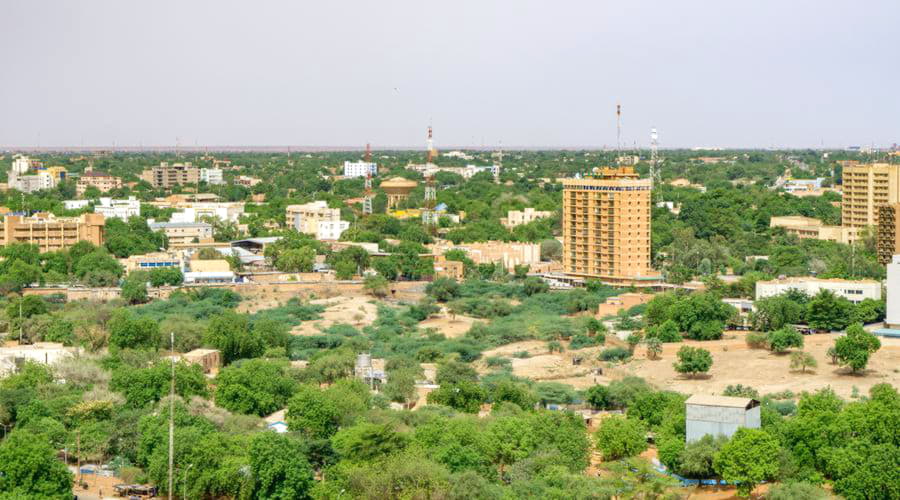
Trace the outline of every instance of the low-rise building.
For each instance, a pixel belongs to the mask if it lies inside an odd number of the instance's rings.
[[[253,177],[241,175],[234,178],[234,184],[239,185],[246,187],[251,188],[258,184],[262,182],[261,179]]]
[[[157,252],[130,256],[119,260],[127,272],[138,270],[150,270],[158,268],[173,268],[184,269],[184,253],[176,251],[169,251],[165,252]]]
[[[825,178],[817,178],[813,179],[790,179],[785,182],[782,188],[789,193],[795,194],[801,192],[817,191],[822,189]]]
[[[186,362],[199,365],[205,374],[215,375],[219,370],[222,364],[221,354],[219,350],[213,349],[208,349],[198,348],[183,354],[181,357]]]
[[[506,218],[501,218],[501,224],[508,228],[512,228],[521,225],[527,224],[541,218],[551,217],[554,213],[551,211],[537,211],[532,207],[528,207],[523,210],[509,210]]]
[[[207,240],[211,240],[213,236],[213,230],[210,224],[202,222],[152,222],[148,224],[152,231],[162,231],[167,236],[170,246],[188,246],[193,243],[199,243]]]
[[[442,255],[451,250],[462,250],[475,264],[483,264],[501,262],[510,272],[514,271],[515,266],[528,266],[540,262],[540,245],[533,243],[519,243],[492,241],[456,245],[448,241],[443,241],[428,246],[432,253],[437,256]]]
[[[74,356],[80,352],[81,348],[71,347],[66,347],[62,343],[46,342],[39,342],[29,345],[20,345],[0,347],[0,376],[17,372],[22,365],[26,362],[34,362],[47,365],[51,365],[66,358]]]
[[[85,208],[91,204],[92,200],[63,200],[64,210],[79,210]]]
[[[343,232],[349,229],[350,225],[349,221],[338,220],[334,221],[319,221],[316,234],[316,240],[339,240]]]
[[[826,225],[818,219],[802,216],[774,216],[770,218],[770,227],[779,227],[784,229],[787,234],[793,235],[801,239],[814,239],[826,241],[830,241],[847,244],[853,241],[856,237],[858,229],[853,227]]]
[[[373,176],[373,177],[377,175],[377,164],[373,162],[366,162],[364,161],[358,162],[344,161],[343,176],[348,178],[365,177],[369,175]]]
[[[783,294],[790,290],[796,290],[811,296],[818,294],[822,290],[829,290],[838,296],[843,297],[854,303],[858,303],[865,299],[881,300],[882,294],[882,286],[880,282],[873,280],[859,280],[829,279],[810,277],[790,277],[768,281],[756,281],[755,300]]]
[[[127,199],[114,199],[106,197],[99,198],[99,202],[94,207],[94,212],[104,215],[105,218],[117,218],[126,221],[131,217],[135,216],[139,217],[141,212],[141,203],[134,197],[132,196]]]
[[[435,256],[433,266],[435,274],[435,277],[441,277],[450,278],[461,282],[465,277],[465,271],[463,262],[447,260],[444,255]]]
[[[760,404],[755,399],[694,394],[686,402],[686,442],[690,443],[698,440],[707,435],[716,436],[722,435],[731,438],[740,427],[757,429],[761,427]]]
[[[223,173],[222,169],[218,168],[200,168],[200,181],[205,182],[210,185],[217,185],[224,184]]]
[[[140,178],[155,188],[159,188],[168,189],[176,185],[195,184],[199,183],[199,168],[189,163],[177,163],[171,164],[162,161],[159,165],[143,171]]]
[[[177,222],[192,223],[200,221],[204,218],[210,218],[217,219],[223,222],[228,222],[237,223],[244,214],[245,203],[241,202],[194,202],[192,203],[179,203],[176,205],[182,211],[173,213],[171,217],[171,222]]]
[[[26,243],[38,246],[41,252],[46,252],[66,249],[80,241],[87,241],[96,246],[102,246],[104,241],[104,230],[105,220],[102,214],[83,214],[77,217],[58,217],[48,213],[39,213],[29,217],[21,215],[6,215],[0,227],[0,234],[2,238],[0,245],[8,245],[14,243]]]
[[[894,255],[891,262],[887,264],[886,295],[886,309],[885,328],[874,333],[887,336],[900,337],[900,255]]]
[[[37,171],[37,174],[42,184],[41,189],[51,189],[59,185],[59,183],[65,180],[67,175],[67,168],[60,166],[52,166]]]
[[[326,201],[316,201],[305,204],[289,205],[286,208],[286,224],[299,232],[314,235],[319,235],[319,222],[340,222],[340,209],[336,208],[329,208]],[[337,238],[327,238],[330,239],[339,239]]]
[[[44,189],[44,180],[39,176],[35,174],[27,175],[19,174],[14,171],[10,171],[8,175],[8,187],[24,193],[32,193]]]
[[[114,189],[118,189],[122,187],[122,181],[120,177],[113,176],[107,173],[92,170],[88,170],[81,174],[76,183],[76,193],[79,197],[83,196],[89,187],[94,187],[102,193],[105,193]]]

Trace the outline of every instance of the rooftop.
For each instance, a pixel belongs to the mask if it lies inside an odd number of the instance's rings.
[[[759,402],[750,398],[730,397],[698,394],[693,394],[686,402],[687,405],[713,406],[722,407],[741,408],[748,409],[759,405]]]
[[[879,281],[869,279],[855,280],[850,280],[839,278],[819,278],[810,276],[808,277],[788,277],[771,280],[761,280],[756,283],[770,284],[811,283],[809,282],[828,283],[864,284],[880,284]]]

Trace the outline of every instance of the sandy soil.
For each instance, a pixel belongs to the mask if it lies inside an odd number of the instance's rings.
[[[600,349],[596,347],[550,354],[547,348],[547,342],[532,340],[504,345],[484,352],[483,359],[493,356],[507,357],[511,360],[513,375],[529,378],[538,381],[553,381],[570,384],[579,389],[585,389],[597,383],[607,384],[612,380],[604,375],[598,375],[594,373],[594,368],[602,368],[605,363],[595,360]],[[525,350],[532,355],[528,358],[515,358],[512,354]],[[480,372],[485,373],[491,371],[483,360],[477,363]],[[582,358],[581,364],[575,365],[572,360],[577,357]]]
[[[370,325],[377,319],[377,308],[371,297],[363,296],[342,296],[333,298],[313,300],[309,303],[323,305],[327,308],[321,315],[321,319],[304,322],[292,329],[291,333],[297,335],[316,335],[322,330],[339,323],[346,323],[358,328]]]
[[[471,317],[461,315],[457,315],[451,319],[450,315],[446,312],[446,308],[442,308],[442,311],[437,315],[425,321],[419,323],[420,328],[432,328],[442,333],[448,338],[454,338],[463,336],[478,319]]]

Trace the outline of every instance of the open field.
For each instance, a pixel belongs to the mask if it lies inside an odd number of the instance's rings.
[[[810,391],[829,386],[844,398],[850,397],[855,386],[864,395],[872,385],[885,382],[895,385],[900,384],[900,339],[881,338],[882,348],[871,357],[868,369],[864,374],[852,375],[845,369],[832,364],[825,351],[833,345],[837,334],[805,335],[805,350],[814,356],[818,363],[818,368],[807,373],[795,372],[790,369],[790,354],[774,354],[767,350],[747,348],[743,332],[726,332],[726,338],[716,341],[688,341],[664,344],[663,352],[658,360],[648,360],[644,346],[637,347],[633,360],[623,365],[610,366],[595,359],[601,349],[596,347],[550,354],[544,341],[528,341],[509,344],[485,352],[483,357],[502,356],[511,358],[514,375],[540,380],[552,380],[570,384],[579,389],[631,375],[642,377],[658,387],[689,394],[697,393],[720,394],[728,385],[739,384],[750,385],[763,394],[790,390],[796,393]],[[707,376],[691,379],[676,373],[673,367],[677,351],[684,345],[698,346],[710,351],[714,360],[712,368]],[[532,357],[523,359],[512,358],[513,354],[520,351],[528,351]],[[572,359],[576,354],[585,358],[580,366],[572,365]],[[603,376],[591,374],[591,367],[603,367]],[[608,338],[607,346],[620,343]]]
[[[321,315],[321,319],[306,321],[292,329],[291,333],[297,335],[314,335],[335,324],[346,323],[358,328],[372,324],[377,317],[377,307],[370,296],[341,296],[337,297],[312,300],[311,304],[323,305],[326,309]]]
[[[419,327],[425,329],[432,328],[443,334],[448,338],[454,338],[463,336],[478,319],[471,317],[457,314],[452,320],[444,307],[440,313],[424,321],[419,323]]]

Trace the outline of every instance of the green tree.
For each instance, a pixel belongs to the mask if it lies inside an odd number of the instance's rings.
[[[786,482],[788,483],[774,484],[766,493],[766,500],[827,500],[832,497],[823,489],[813,484],[802,482]]]
[[[357,462],[373,461],[379,458],[402,450],[406,445],[407,441],[405,436],[395,431],[391,424],[380,424],[364,422],[353,426],[339,430],[331,439],[335,451],[344,459]]]
[[[751,324],[754,329],[762,332],[777,330],[788,325],[801,323],[804,318],[804,307],[800,303],[783,296],[775,296],[757,300],[754,304],[755,311],[752,312],[750,316]]]
[[[67,500],[72,498],[72,476],[63,463],[56,458],[56,453],[45,437],[33,434],[27,431],[16,429],[0,442],[0,498],[45,499]]]
[[[678,473],[686,477],[702,479],[714,477],[715,473],[713,465],[715,455],[719,452],[723,445],[728,441],[727,437],[721,435],[714,437],[711,435],[705,435],[699,440],[686,444],[684,450],[681,455],[681,462]]]
[[[150,278],[149,274],[145,271],[131,271],[123,282],[121,292],[122,298],[130,304],[138,304],[146,302],[148,299],[147,284]]]
[[[80,258],[75,265],[74,272],[77,278],[90,286],[114,286],[125,271],[115,258],[104,250],[98,249]]]
[[[158,323],[148,317],[138,317],[128,309],[122,308],[114,311],[107,325],[109,333],[109,345],[120,349],[129,348],[133,349],[142,348],[155,348],[159,343],[160,336]]]
[[[427,398],[428,404],[435,404],[444,405],[468,413],[477,413],[480,409],[481,404],[487,399],[487,395],[484,389],[475,383],[471,382],[462,381],[457,383],[442,385],[428,394]]]
[[[712,357],[709,351],[705,349],[688,346],[682,346],[677,353],[678,361],[672,365],[678,373],[687,374],[692,377],[699,373],[705,373],[709,371],[713,363]]]
[[[540,278],[536,276],[532,276],[527,278],[523,282],[523,289],[526,295],[530,296],[549,291],[549,285]]]
[[[439,302],[447,302],[458,297],[460,293],[459,289],[459,285],[454,279],[443,277],[436,279],[427,285],[426,292]]]
[[[286,250],[280,254],[275,262],[275,266],[279,271],[288,272],[312,272],[316,254],[314,249],[305,245],[304,247],[290,249]]]
[[[264,416],[284,407],[297,385],[286,373],[287,362],[276,362],[258,359],[249,359],[236,362],[223,368],[216,378],[215,400],[217,405],[234,412]]]
[[[608,461],[631,457],[639,454],[647,449],[646,430],[642,421],[618,416],[610,416],[602,420],[595,436],[597,447],[602,452],[604,461]]]
[[[613,408],[613,401],[609,390],[606,386],[600,385],[594,385],[587,390],[585,394],[585,399],[593,409],[600,410],[607,410]]]
[[[803,335],[799,333],[796,329],[791,326],[785,326],[776,330],[769,332],[768,337],[769,348],[776,353],[784,353],[790,348],[802,348],[804,343]]]
[[[257,432],[251,439],[249,456],[253,482],[253,499],[268,499],[289,500],[303,498],[308,498],[310,490],[314,484],[313,471],[306,459],[302,443],[290,437],[271,432]]]
[[[388,279],[384,276],[380,275],[375,275],[369,274],[364,279],[363,288],[372,295],[379,298],[383,298],[389,293],[390,285]]]
[[[250,332],[246,315],[239,314],[232,311],[227,311],[212,318],[208,324],[204,338],[205,343],[212,346],[221,351],[224,363],[227,364],[238,359],[258,357],[264,353],[266,347],[263,339]]]
[[[737,483],[738,491],[741,496],[748,496],[760,482],[772,479],[778,471],[778,465],[777,458],[780,452],[779,441],[762,429],[739,428],[729,442],[724,445],[714,459],[714,469],[723,478],[732,483]]]
[[[123,394],[130,408],[142,408],[161,399],[169,394],[170,386],[172,365],[170,361],[159,361],[145,368],[136,368],[124,366],[114,370],[110,382],[110,388]],[[176,362],[175,367],[175,390],[178,395],[186,398],[195,395],[207,397],[208,393],[207,381],[199,365]]]
[[[657,359],[663,350],[662,343],[659,338],[648,338],[646,342],[647,346],[647,355],[649,359]]]
[[[333,400],[327,396],[325,392],[314,386],[301,384],[288,402],[286,418],[289,429],[301,432],[312,438],[328,438],[337,431],[341,416],[339,409]]]
[[[854,373],[865,369],[868,363],[870,356],[881,347],[880,340],[875,336],[865,331],[861,324],[856,323],[848,328],[845,335],[836,339],[834,348],[837,358],[841,365],[849,366]]]
[[[842,330],[848,326],[851,320],[853,311],[853,304],[845,298],[836,296],[834,293],[828,290],[822,290],[808,302],[806,316],[807,322],[811,328],[830,331]]]
[[[808,368],[816,369],[817,365],[817,360],[810,354],[802,351],[798,351],[791,354],[790,366],[792,370],[800,369],[804,374]]]

